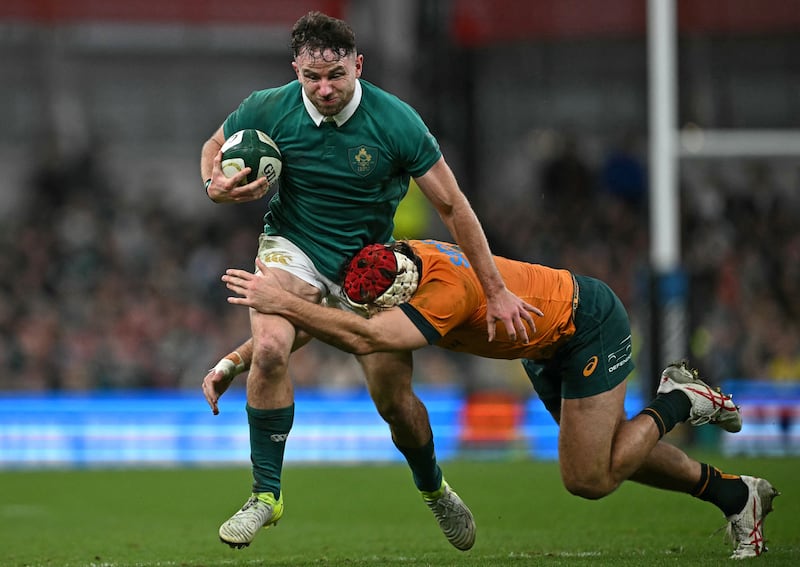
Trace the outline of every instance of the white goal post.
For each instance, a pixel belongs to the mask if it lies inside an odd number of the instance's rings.
[[[800,130],[775,130],[705,129],[689,125],[680,130],[677,123],[677,94],[679,86],[677,80],[677,9],[675,0],[648,0],[647,9],[649,155],[651,301],[650,318],[650,370],[655,377],[663,362],[685,358],[688,345],[688,312],[687,308],[688,280],[683,268],[680,254],[679,181],[678,173],[681,160],[689,159],[800,156]]]

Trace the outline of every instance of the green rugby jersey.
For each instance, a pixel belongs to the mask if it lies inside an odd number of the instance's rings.
[[[360,80],[363,96],[354,114],[340,127],[333,122],[323,122],[318,127],[305,108],[298,80],[283,86],[254,92],[225,120],[224,131],[226,138],[238,130],[252,128],[265,132],[275,141],[282,154],[283,162],[278,190],[271,200],[264,221],[266,234],[284,236],[301,248],[313,261],[321,273],[338,282],[343,265],[367,243],[390,241],[393,231],[395,210],[408,189],[410,178],[424,175],[442,156],[438,143],[415,110],[401,100],[366,81]]]

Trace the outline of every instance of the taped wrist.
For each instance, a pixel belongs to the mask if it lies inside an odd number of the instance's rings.
[[[227,378],[233,378],[246,370],[244,362],[241,356],[238,352],[234,351],[223,358],[218,362],[214,368],[215,371],[220,372]]]

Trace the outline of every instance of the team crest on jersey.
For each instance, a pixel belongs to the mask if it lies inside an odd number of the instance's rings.
[[[378,153],[378,148],[363,146],[348,149],[348,154],[350,166],[355,173],[362,177],[365,177],[374,171],[377,165]]]

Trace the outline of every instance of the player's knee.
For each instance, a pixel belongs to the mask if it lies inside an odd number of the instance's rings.
[[[253,359],[251,364],[258,372],[261,376],[282,375],[286,372],[288,365],[289,351],[277,344],[269,342],[255,345]]]
[[[381,397],[380,393],[373,395],[373,400],[376,408],[379,414],[389,425],[396,426],[401,426],[406,423],[414,421],[414,414],[420,411],[418,407],[422,403],[417,401],[413,393],[409,391],[408,393],[401,393],[395,392],[391,395]]]
[[[377,411],[382,418],[389,424],[393,424],[401,422],[403,417],[402,405],[398,403],[394,398],[377,398],[373,400]]]
[[[579,497],[591,500],[596,500],[604,497],[612,492],[617,486],[605,475],[598,474],[596,475],[564,475],[562,478],[563,483],[568,492]]]

